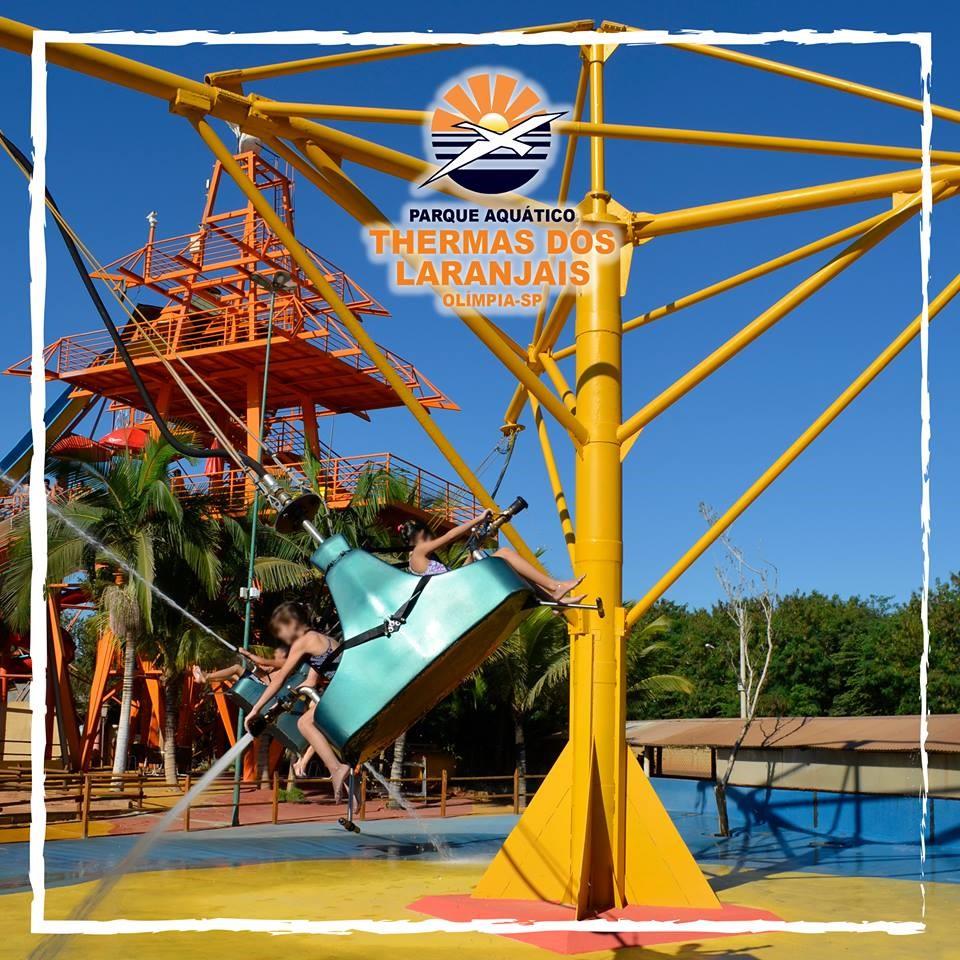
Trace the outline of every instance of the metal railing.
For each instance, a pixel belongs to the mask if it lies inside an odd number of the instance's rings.
[[[191,773],[178,777],[177,785],[167,784],[162,776],[138,771],[117,775],[108,770],[80,773],[46,770],[44,776],[49,823],[79,823],[79,837],[89,838],[91,823],[164,813],[181,795],[188,793],[195,781]],[[439,776],[409,777],[389,781],[401,791],[414,786],[412,792],[402,792],[403,803],[409,811],[444,818],[466,805],[510,811],[518,815],[547,774],[525,774],[453,776],[443,769]],[[243,825],[335,819],[343,813],[344,802],[334,803],[332,796],[319,796],[330,784],[330,777],[292,778],[284,790],[279,774],[275,771],[266,786],[245,782],[238,806],[248,814],[239,818]],[[30,812],[30,768],[25,766],[0,769],[0,829],[27,825]],[[222,822],[207,822],[203,830],[232,825],[233,776],[217,778],[200,799],[187,807],[178,828],[187,832],[198,828],[193,816],[199,811],[222,811]],[[379,819],[390,799],[383,787],[363,770],[359,778],[356,820]],[[371,803],[384,801],[377,811],[370,808]],[[301,811],[303,816],[290,815]]]
[[[307,477],[307,464],[302,460],[286,464],[287,469],[305,483],[316,488],[330,509],[341,509],[350,503],[364,475],[372,471],[384,473],[388,480],[399,481],[395,490],[398,498],[387,502],[409,506],[454,525],[470,519],[480,512],[479,502],[468,490],[389,452],[342,457],[329,457],[315,460],[316,477]],[[229,467],[215,473],[198,472],[170,476],[171,488],[175,494],[208,496],[225,514],[243,514],[253,501],[253,489],[241,469]],[[12,494],[0,497],[0,522],[25,511],[28,504],[27,490],[21,489]],[[64,499],[71,499],[87,487],[67,487],[62,495]],[[269,468],[272,473],[280,473],[276,468]]]
[[[389,452],[322,459],[313,461],[316,471],[315,477],[307,477],[308,464],[302,461],[286,464],[287,469],[317,491],[330,509],[346,507],[352,500],[364,476],[372,472],[382,472],[388,480],[400,481],[397,500],[391,500],[390,491],[387,496],[388,502],[410,506],[453,524],[465,522],[480,513],[480,505],[474,496],[466,489]],[[227,512],[238,513],[244,511],[253,500],[253,491],[243,472],[235,468],[228,468],[216,474],[200,473],[183,475],[173,478],[174,489],[211,497]]]

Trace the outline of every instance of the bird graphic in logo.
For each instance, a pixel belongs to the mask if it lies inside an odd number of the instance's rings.
[[[457,82],[444,91],[440,99],[453,110],[440,106],[435,109],[430,130],[430,146],[440,168],[420,186],[426,186],[446,176],[463,188],[482,194],[495,194],[513,191],[525,185],[546,167],[551,147],[550,124],[565,113],[538,111],[542,97],[527,83],[518,77],[503,73],[484,73],[468,77],[464,82]]]

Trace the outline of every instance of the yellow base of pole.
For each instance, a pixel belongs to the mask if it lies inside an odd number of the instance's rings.
[[[537,900],[574,906],[579,920],[622,905],[634,905],[718,909],[719,901],[687,848],[631,750],[626,748],[626,853],[623,885],[619,890],[612,870],[613,854],[606,829],[595,762],[590,780],[586,824],[572,824],[572,750],[568,744],[474,891],[475,898]],[[574,849],[574,837],[584,838],[578,849]]]

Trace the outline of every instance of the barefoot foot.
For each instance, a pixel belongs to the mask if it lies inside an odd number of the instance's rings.
[[[331,779],[334,798],[334,802],[339,802],[342,788],[351,768],[346,764],[341,764],[337,771],[331,775]]]
[[[551,592],[551,595],[554,600],[559,601],[568,594],[583,581],[584,576],[572,580],[558,582]]]

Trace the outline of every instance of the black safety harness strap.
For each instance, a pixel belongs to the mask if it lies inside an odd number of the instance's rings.
[[[338,652],[353,648],[383,636],[390,636],[406,623],[407,619],[412,612],[432,576],[426,575],[419,579],[408,599],[400,606],[394,614],[375,627],[354,636],[346,640],[338,647]]]

